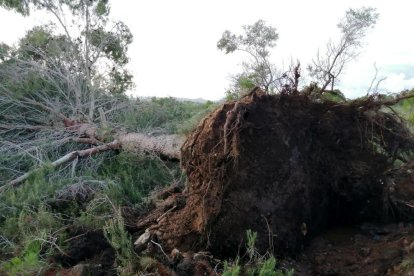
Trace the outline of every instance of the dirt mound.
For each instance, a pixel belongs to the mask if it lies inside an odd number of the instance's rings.
[[[284,261],[283,265],[287,265],[294,268],[297,275],[411,275],[414,271],[412,261],[414,246],[414,229],[412,225],[403,223],[387,225],[377,225],[365,223],[361,225],[352,227],[332,229],[313,239],[307,249],[297,257],[297,260]]]
[[[391,219],[394,212],[390,212],[390,190],[393,184],[389,181],[394,162],[402,151],[412,150],[413,146],[409,133],[395,115],[381,111],[367,100],[362,104],[355,102],[341,104],[333,102],[315,100],[305,93],[284,93],[277,95],[266,95],[256,88],[250,94],[238,101],[225,104],[207,116],[187,139],[182,148],[182,165],[188,176],[188,185],[183,192],[172,193],[158,204],[156,208],[138,222],[138,229],[145,232],[136,243],[139,247],[150,240],[159,242],[167,252],[175,248],[185,251],[210,250],[215,256],[224,257],[234,256],[245,243],[246,230],[250,229],[258,233],[257,249],[261,252],[273,250],[280,254],[297,253],[314,237],[324,230],[335,226],[350,225],[365,221],[377,222]]]

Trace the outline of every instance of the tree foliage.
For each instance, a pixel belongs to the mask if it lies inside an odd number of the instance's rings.
[[[0,5],[7,8],[16,10],[24,15],[29,15],[31,11],[41,9],[46,11],[55,18],[55,23],[42,26],[37,26],[30,30],[13,51],[0,51],[3,60],[13,61],[3,65],[2,71],[16,71],[16,67],[23,67],[41,68],[54,75],[52,83],[60,82],[68,76],[73,79],[66,85],[69,92],[74,91],[74,97],[70,96],[65,100],[74,101],[76,117],[86,114],[92,120],[96,119],[97,99],[101,94],[122,94],[133,86],[132,76],[126,68],[128,61],[127,50],[132,41],[132,35],[128,27],[123,22],[110,22],[109,17],[110,8],[107,0],[94,0],[90,1],[84,0],[73,1],[65,0],[33,0],[29,1],[1,1]]]
[[[29,0],[0,0],[0,6],[10,10],[14,10],[24,15],[28,15],[30,11],[29,6]]]
[[[228,91],[228,96],[233,97],[237,97],[248,91],[255,86],[260,86],[267,92],[272,92],[276,84],[279,79],[277,71],[274,65],[269,61],[270,53],[270,49],[276,46],[276,43],[279,37],[276,28],[266,24],[264,20],[259,20],[251,25],[247,25],[243,26],[244,34],[236,35],[227,30],[223,33],[221,38],[216,45],[218,49],[228,54],[238,51],[248,54],[248,59],[242,63],[243,73],[233,76],[233,83],[232,88]]]

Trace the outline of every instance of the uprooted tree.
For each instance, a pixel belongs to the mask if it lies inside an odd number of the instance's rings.
[[[245,243],[245,230],[250,229],[258,233],[257,248],[262,253],[275,250],[279,254],[296,253],[304,247],[308,241],[329,227],[353,224],[366,221],[377,222],[391,221],[413,217],[412,209],[407,201],[401,200],[401,196],[408,192],[397,179],[400,172],[408,170],[397,165],[408,161],[414,149],[414,137],[400,118],[387,108],[408,97],[413,97],[413,93],[383,100],[376,96],[342,103],[326,100],[314,100],[306,91],[288,90],[276,95],[268,95],[257,88],[248,95],[234,102],[224,104],[202,120],[196,130],[189,135],[182,148],[181,163],[188,177],[187,187],[181,192],[168,192],[152,211],[138,220],[137,226],[142,236],[135,242],[140,251],[153,241],[160,243],[166,252],[176,249],[183,251],[210,250],[214,255],[224,257],[234,256],[240,246]]]

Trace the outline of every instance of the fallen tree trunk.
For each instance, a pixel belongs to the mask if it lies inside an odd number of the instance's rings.
[[[120,135],[118,138],[119,143],[122,149],[129,152],[145,152],[154,154],[159,155],[168,159],[177,161],[180,160],[180,149],[184,141],[184,137],[177,135],[165,135],[153,136],[141,133],[129,133],[124,135]]]
[[[180,156],[180,148],[184,140],[184,138],[178,135],[167,135],[153,136],[141,133],[131,133],[118,135],[113,142],[97,145],[100,141],[96,137],[96,127],[86,127],[86,124],[76,128],[71,125],[70,129],[81,138],[71,138],[72,141],[94,145],[96,146],[86,149],[77,151],[73,151],[52,162],[49,166],[55,168],[79,158],[86,158],[99,153],[114,150],[123,150],[134,153],[146,153],[159,155],[170,160],[179,160]],[[42,167],[39,167],[28,172],[0,187],[0,193],[10,188],[16,187],[29,178],[34,173],[42,169]]]

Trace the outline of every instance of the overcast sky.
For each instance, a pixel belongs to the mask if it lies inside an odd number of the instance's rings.
[[[381,87],[384,91],[395,92],[414,87],[414,42],[412,16],[414,9],[414,1],[406,0],[311,0],[294,1],[270,0],[245,1],[241,0],[212,0],[206,1],[184,0],[155,0],[147,1],[125,0],[111,0],[111,13],[113,18],[124,21],[130,28],[134,36],[134,41],[129,50],[131,59],[130,68],[133,73],[136,89],[130,93],[137,96],[168,96],[217,100],[223,97],[224,93],[230,82],[230,74],[239,72],[243,55],[227,55],[217,50],[216,44],[223,31],[227,29],[233,32],[241,32],[241,26],[251,24],[260,19],[277,28],[280,38],[272,53],[272,61],[281,67],[287,67],[292,59],[300,61],[304,70],[319,48],[323,49],[327,41],[338,36],[336,25],[347,9],[365,6],[375,7],[380,15],[377,25],[366,38],[366,44],[362,53],[358,60],[348,65],[339,87],[348,97],[364,95],[375,72],[372,64],[376,63],[380,76],[387,76]],[[40,13],[34,13],[30,19],[0,8],[0,41],[12,44],[35,24],[43,23],[46,17]]]

